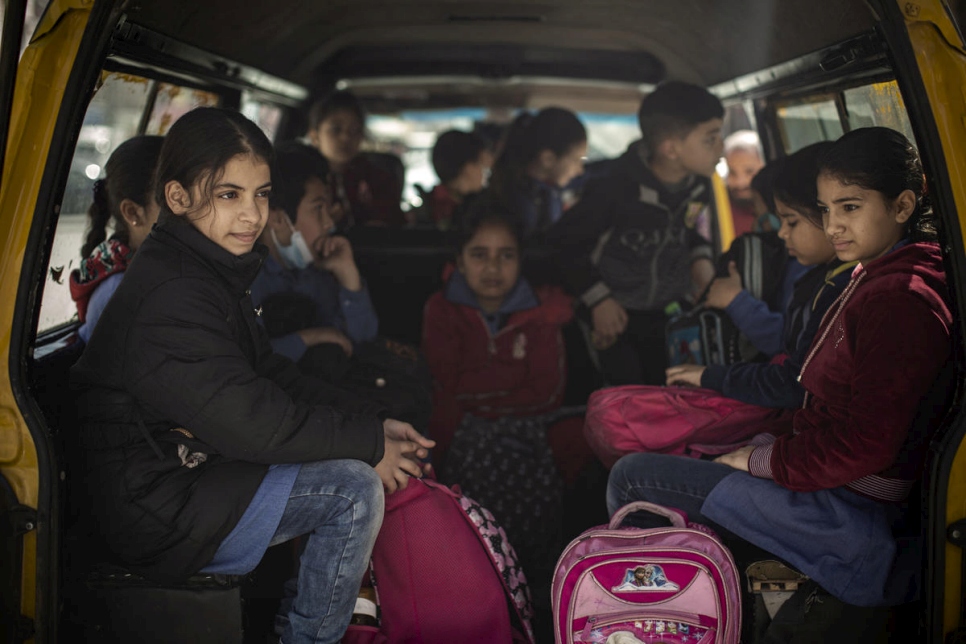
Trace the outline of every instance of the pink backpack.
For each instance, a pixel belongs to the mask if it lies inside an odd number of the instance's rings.
[[[584,428],[586,440],[605,466],[610,467],[624,454],[644,452],[684,455],[719,454],[737,449],[758,433],[782,434],[791,430],[792,410],[767,408],[728,398],[715,391],[701,388],[628,385],[597,390],[589,397]]]
[[[738,644],[741,631],[740,587],[738,574],[731,554],[708,527],[689,523],[682,512],[646,502],[635,502],[622,507],[612,518],[610,524],[586,530],[569,545],[559,559],[553,580],[552,593],[555,639],[558,644],[589,642],[651,642],[657,640],[665,644]],[[640,509],[670,518],[673,526],[647,529],[620,526],[625,516]]]
[[[381,613],[380,632],[391,642],[422,644],[476,643],[485,644],[534,642],[530,621],[532,606],[526,580],[503,530],[488,511],[460,493],[431,479],[411,479],[407,488],[387,497],[384,520],[372,554],[372,565]]]

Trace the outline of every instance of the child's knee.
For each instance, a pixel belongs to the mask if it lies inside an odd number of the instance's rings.
[[[347,488],[346,492],[352,500],[354,507],[363,511],[369,516],[376,517],[381,521],[384,510],[384,491],[382,481],[372,466],[358,460],[346,460],[343,484]]]

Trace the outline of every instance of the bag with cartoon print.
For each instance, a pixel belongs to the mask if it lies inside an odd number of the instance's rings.
[[[478,503],[460,493],[457,487],[449,488],[431,479],[411,479],[407,487],[387,496],[383,523],[372,553],[372,580],[379,608],[379,632],[391,642],[409,642],[415,644],[439,644],[457,642],[463,644],[534,643],[531,627],[532,605],[528,585],[513,548],[492,514]],[[349,627],[351,638],[344,641],[362,642],[360,628]]]
[[[556,644],[592,642],[603,644],[634,644],[660,641],[665,644],[738,644],[741,632],[741,615],[739,575],[732,555],[710,528],[688,522],[684,512],[645,502],[633,502],[618,510],[608,524],[589,529],[572,541],[559,558],[552,585],[552,604]],[[621,527],[626,516],[639,511],[646,511],[669,518],[671,526],[654,528]]]
[[[563,545],[562,529],[564,484],[546,437],[548,428],[557,420],[567,415],[561,411],[536,416],[487,419],[467,414],[455,433],[440,473],[440,479],[447,484],[457,484],[468,495],[477,500],[490,510],[505,530],[520,557],[524,569],[532,579],[549,579],[559,550]]]

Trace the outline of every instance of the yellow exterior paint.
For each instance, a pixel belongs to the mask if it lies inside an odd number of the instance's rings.
[[[956,30],[939,1],[915,3],[898,0],[898,4],[906,17],[906,24],[935,121],[943,143],[943,150],[950,190],[954,197],[961,229],[964,235],[963,243],[966,247],[966,50]],[[957,627],[962,605],[961,570],[962,552],[960,548],[947,544],[946,549],[944,632],[948,632]],[[966,517],[966,445],[959,445],[948,484],[948,502],[946,510],[946,524]]]
[[[733,219],[730,206],[730,201],[726,185],[720,176],[716,172],[712,176],[712,181],[718,220],[720,239],[720,250],[723,252],[727,251],[730,247],[735,235]]]
[[[56,120],[61,107],[62,96],[88,20],[93,0],[52,0],[30,45],[24,52],[18,68],[0,195],[0,298],[0,357],[4,368],[0,369],[0,471],[13,487],[20,502],[31,507],[37,508],[39,486],[37,452],[13,396],[9,374],[10,349],[14,308],[25,249]],[[36,531],[25,536],[21,610],[23,615],[33,618],[36,612]]]

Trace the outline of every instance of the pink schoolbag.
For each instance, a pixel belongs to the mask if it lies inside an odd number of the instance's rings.
[[[683,512],[645,502],[635,502],[622,507],[612,518],[610,524],[589,529],[579,536],[565,549],[558,562],[553,581],[552,594],[555,639],[558,644],[621,641],[662,642],[666,644],[738,644],[741,631],[741,618],[739,577],[732,555],[708,527],[688,523]],[[641,509],[670,518],[672,526],[646,529],[620,526],[625,516]]]
[[[430,479],[411,479],[406,489],[387,496],[384,520],[372,554],[372,568],[381,614],[380,632],[391,642],[422,644],[476,643],[483,644],[534,642],[531,627],[532,605],[526,580],[503,530],[488,511],[458,492]]]
[[[587,441],[605,466],[610,467],[624,454],[642,452],[684,455],[719,454],[733,451],[759,433],[781,434],[790,431],[793,410],[768,408],[731,399],[713,390],[693,387],[629,385],[602,389],[592,393],[588,401],[584,430]]]

